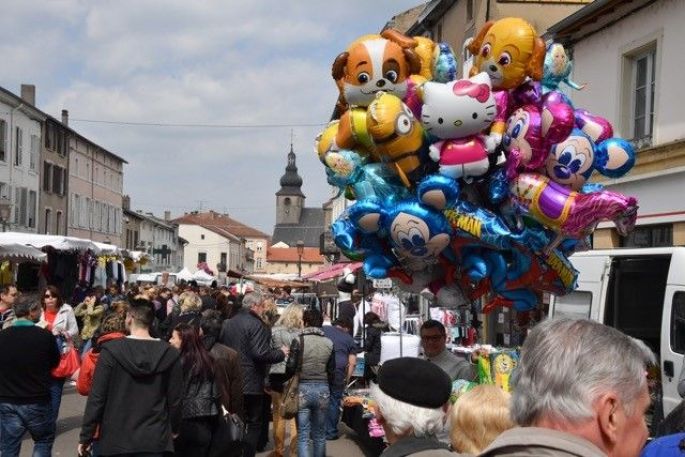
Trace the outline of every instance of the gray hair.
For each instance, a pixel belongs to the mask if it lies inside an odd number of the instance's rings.
[[[415,406],[395,399],[384,393],[377,384],[372,384],[371,389],[371,396],[376,402],[378,409],[386,424],[390,427],[394,434],[401,435],[411,430],[414,435],[418,437],[435,435],[443,430],[446,418],[446,414],[442,407],[433,409]]]
[[[41,307],[40,302],[36,302],[35,300],[31,300],[27,298],[20,298],[12,307],[14,314],[16,318],[24,318],[28,317],[31,311],[35,311]]]
[[[613,328],[589,320],[575,319],[551,319],[539,324],[533,329],[522,347],[520,362],[512,378],[513,390],[511,408],[512,420],[522,426],[531,426],[544,417],[576,423],[593,417],[593,402],[602,395],[609,392],[617,393],[630,415],[641,392],[646,386],[646,368],[648,360],[644,350],[630,337]]]
[[[261,293],[257,292],[249,292],[243,297],[242,302],[242,306],[246,308],[250,308],[254,306],[260,305],[265,300]]]

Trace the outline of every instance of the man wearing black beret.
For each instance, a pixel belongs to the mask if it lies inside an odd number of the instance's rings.
[[[437,440],[436,434],[443,430],[448,401],[451,391],[451,380],[443,370],[434,364],[425,360],[409,357],[402,357],[387,361],[381,367],[378,373],[378,384],[372,385],[371,394],[376,403],[376,411],[377,419],[384,429],[389,446],[383,453],[381,457],[430,456],[456,456],[449,450],[447,445]]]

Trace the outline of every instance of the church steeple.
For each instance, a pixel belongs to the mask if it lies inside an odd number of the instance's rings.
[[[303,181],[298,172],[296,164],[296,156],[293,147],[292,141],[291,140],[290,149],[287,158],[287,164],[284,175],[280,179],[281,188],[276,195],[282,195],[299,196],[304,197],[301,188]]]
[[[301,189],[303,181],[298,172],[296,164],[296,157],[291,139],[290,150],[287,156],[288,160],[284,175],[280,179],[280,189],[276,194],[277,199],[276,218],[277,224],[299,224],[304,204],[305,197]]]

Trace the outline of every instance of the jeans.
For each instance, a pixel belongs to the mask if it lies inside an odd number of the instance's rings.
[[[247,428],[247,432],[244,446],[243,457],[254,457],[256,453],[257,448],[262,426],[262,421],[268,419],[263,416],[263,408],[262,404],[265,397],[261,394],[254,395],[252,394],[244,394],[244,401],[245,421]]]
[[[52,415],[53,423],[57,424],[62,397],[63,390],[65,379],[63,378],[52,378],[51,383],[49,388],[50,394],[50,400],[52,408]]]
[[[0,436],[0,454],[4,457],[18,457],[20,452],[22,437],[28,431],[34,442],[33,457],[51,457],[55,434],[55,423],[52,419],[52,409],[50,403],[40,404],[24,404],[20,405],[7,403],[0,403],[0,421],[2,429]]]
[[[326,439],[336,439],[338,436],[338,424],[340,416],[340,405],[342,400],[343,392],[342,390],[331,390],[330,399],[326,420]]]
[[[326,443],[325,434],[326,418],[329,405],[330,393],[328,382],[309,382],[305,381],[300,383],[299,388],[299,409],[297,417],[298,437],[298,457],[307,457],[311,455],[314,457],[325,457],[326,453]],[[309,454],[309,441],[311,438],[313,445],[313,453]]]

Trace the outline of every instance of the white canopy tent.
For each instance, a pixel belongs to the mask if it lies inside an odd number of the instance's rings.
[[[182,270],[175,274],[178,280],[182,280],[189,281],[193,279],[193,274],[188,269],[184,267]]]
[[[20,261],[30,261],[41,262],[47,260],[47,254],[34,247],[20,244],[13,243],[11,244],[0,244],[0,260]]]
[[[15,244],[30,246],[39,249],[49,246],[57,250],[68,251],[82,251],[90,250],[97,254],[101,253],[101,249],[92,241],[78,238],[58,235],[48,235],[28,233],[12,232],[2,232],[0,235],[0,246]],[[107,247],[112,245],[103,245]]]

